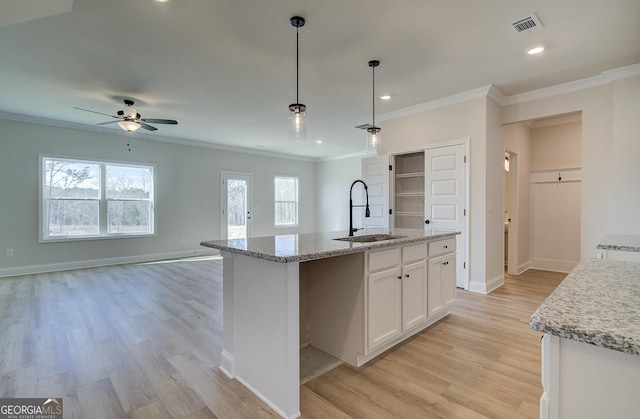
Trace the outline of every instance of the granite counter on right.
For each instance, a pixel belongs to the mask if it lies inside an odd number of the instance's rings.
[[[544,333],[541,343],[542,349],[542,376],[543,394],[540,401],[540,417],[553,419],[590,418],[639,418],[640,408],[640,263],[615,260],[590,259],[581,262],[531,316],[530,328]]]
[[[640,262],[640,235],[616,234],[608,234],[597,244],[598,257],[602,259],[624,260],[631,261]]]

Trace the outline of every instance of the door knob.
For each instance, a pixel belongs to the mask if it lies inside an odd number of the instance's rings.
[[[428,220],[425,220],[425,224],[430,224],[430,220],[426,219]]]

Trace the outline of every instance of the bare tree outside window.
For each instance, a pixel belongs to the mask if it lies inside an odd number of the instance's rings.
[[[96,237],[114,234],[146,234],[153,233],[153,166],[134,166],[75,160],[43,157],[42,162],[43,173],[42,200],[43,239],[82,237]],[[106,213],[106,219],[101,219],[101,215]],[[103,214],[100,208],[107,208]]]
[[[298,177],[282,177],[276,176],[274,180],[275,190],[275,226],[294,226],[298,225]]]

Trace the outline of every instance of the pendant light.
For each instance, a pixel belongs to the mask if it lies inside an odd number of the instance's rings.
[[[296,103],[289,105],[289,110],[291,111],[289,127],[289,138],[295,140],[305,140],[307,136],[305,119],[306,109],[306,105],[299,103],[298,92],[299,94],[299,59],[298,36],[298,30],[305,25],[305,19],[299,16],[295,16],[290,19],[291,25],[296,28]]]
[[[367,152],[372,153],[379,154],[380,152],[381,141],[380,134],[381,129],[375,125],[375,68],[380,65],[380,60],[372,60],[367,63],[372,69],[372,126],[367,129],[368,134],[367,147]]]

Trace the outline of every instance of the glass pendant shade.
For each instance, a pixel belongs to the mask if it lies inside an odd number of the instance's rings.
[[[303,140],[307,138],[306,120],[305,116],[306,112],[306,106],[302,104],[293,104],[288,108],[291,110],[289,126],[289,138],[293,140]]]
[[[367,129],[368,134],[367,143],[367,153],[374,154],[380,154],[381,138],[381,129],[377,127],[371,127]]]
[[[381,129],[375,125],[375,68],[380,65],[380,60],[372,60],[368,62],[368,66],[372,68],[372,122],[371,127],[367,128],[368,135],[367,142],[367,153],[376,154],[380,155],[381,149],[381,137],[380,135]]]
[[[125,121],[118,121],[117,124],[124,130],[129,132],[133,132],[139,129],[141,125],[137,122],[124,120]]]

